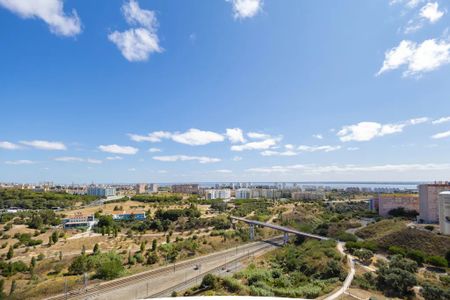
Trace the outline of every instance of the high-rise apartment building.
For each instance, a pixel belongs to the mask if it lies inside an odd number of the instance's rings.
[[[116,194],[116,189],[114,188],[106,188],[93,186],[89,186],[87,190],[87,195],[101,197],[108,197],[115,196]]]
[[[140,183],[136,185],[135,189],[137,194],[142,194],[146,192],[146,184],[142,183]]]
[[[439,195],[439,204],[438,208],[439,214],[439,219],[440,231],[441,233],[446,235],[450,235],[450,191],[445,191],[447,192],[441,192]]]
[[[438,198],[440,193],[446,191],[450,191],[450,182],[436,182],[432,184],[422,184],[418,186],[419,194],[419,220],[426,223],[436,223],[439,221],[438,206]]]

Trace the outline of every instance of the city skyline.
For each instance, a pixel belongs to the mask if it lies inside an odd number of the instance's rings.
[[[164,1],[107,1],[94,4],[71,1],[50,0],[39,10],[23,1],[0,0],[0,36],[4,42],[0,49],[2,115],[0,129],[0,182],[218,182],[241,181],[261,182],[304,181],[423,181],[447,180],[450,173],[450,109],[448,80],[450,56],[450,37],[448,33],[448,4],[442,1],[425,1],[387,0],[376,3],[351,1],[340,3],[305,1],[216,0],[205,3]]]

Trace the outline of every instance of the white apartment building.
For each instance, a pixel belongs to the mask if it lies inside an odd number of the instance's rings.
[[[238,199],[250,199],[252,197],[252,193],[251,189],[246,188],[236,189],[236,194],[235,198]]]
[[[208,199],[222,199],[226,200],[231,198],[231,190],[229,189],[207,189],[209,190],[205,190],[205,198]]]

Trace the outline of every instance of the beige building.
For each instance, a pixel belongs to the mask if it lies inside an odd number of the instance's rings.
[[[180,184],[176,185],[172,185],[172,191],[173,193],[192,194],[199,194],[199,185],[197,184]]]
[[[137,184],[135,188],[136,193],[139,194],[144,194],[146,191],[146,184],[142,183],[138,184]]]
[[[419,212],[419,196],[415,194],[380,194],[378,198],[378,209],[379,215],[384,216],[388,216],[390,211],[397,208],[403,208],[406,210]]]
[[[438,223],[439,219],[438,208],[438,198],[440,193],[446,191],[450,191],[450,182],[436,182],[432,184],[422,184],[418,186],[419,192],[419,204],[420,208],[419,213],[419,220],[428,223]]]
[[[450,235],[450,191],[445,191],[447,192],[441,192],[439,195],[439,219],[440,231],[441,233],[446,235]]]

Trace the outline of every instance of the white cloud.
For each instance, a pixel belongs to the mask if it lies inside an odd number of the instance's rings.
[[[323,135],[319,134],[314,134],[313,137],[314,138],[321,140],[323,139]]]
[[[433,125],[445,123],[450,122],[450,116],[448,117],[443,117],[432,121],[432,123]]]
[[[146,135],[128,134],[133,141],[140,142],[146,141],[151,142],[160,142],[164,139],[170,139],[175,142],[189,145],[194,146],[205,145],[214,142],[221,142],[225,140],[224,136],[218,133],[210,131],[205,131],[193,128],[183,133],[177,132],[157,131]]]
[[[86,159],[78,157],[76,157],[64,156],[66,157],[59,157],[54,159],[55,161],[66,162],[85,162],[93,164],[100,164],[103,162],[100,160],[88,158]]]
[[[20,149],[21,147],[19,145],[6,141],[0,141],[0,149],[13,150]]]
[[[138,25],[142,26],[146,28],[154,28],[158,26],[157,19],[154,12],[149,10],[141,9],[137,1],[131,0],[122,6],[122,11],[125,18],[127,22],[131,25]]]
[[[421,8],[420,12],[420,16],[423,18],[427,19],[429,22],[434,23],[438,21],[444,14],[444,12],[439,10],[439,4],[436,2],[432,3],[430,2]]]
[[[158,24],[157,19],[153,11],[141,9],[136,1],[132,0],[122,6],[122,11],[128,23],[132,25],[137,25],[142,26],[137,28],[131,28],[123,32],[115,31],[108,35],[108,39],[118,47],[124,57],[131,62],[144,61],[148,60],[151,53],[159,53],[163,51],[159,44],[159,39],[157,35],[157,30]]]
[[[167,139],[171,137],[171,133],[170,132],[162,131],[156,131],[144,136],[145,135],[132,134],[128,134],[131,140],[138,142],[161,142],[163,138],[164,139]]]
[[[247,144],[237,145],[233,145],[231,148],[232,151],[236,151],[253,150],[266,150],[276,146],[277,142],[277,139],[271,138],[268,139],[260,141],[245,143]]]
[[[186,132],[182,133],[173,133],[171,137],[173,141],[180,143],[189,145],[193,146],[204,145],[214,142],[220,142],[224,141],[224,137],[220,134],[214,132],[208,131],[204,131],[196,129],[190,129]]]
[[[407,66],[407,70],[403,72],[403,76],[407,76],[418,75],[425,72],[429,72],[435,70],[444,65],[450,63],[450,42],[443,40],[430,39],[418,44],[412,41],[404,40],[400,42],[399,46],[393,48],[385,53],[385,58],[382,67],[376,75],[380,75],[388,71],[396,69],[403,65]]]
[[[419,4],[423,2],[425,0],[391,0],[390,3],[390,5],[403,4],[406,8],[411,9],[412,9],[416,8]]]
[[[20,143],[37,149],[44,150],[66,150],[67,148],[63,143],[59,142],[55,142],[40,140],[35,140],[33,141],[21,141]]]
[[[243,135],[243,133],[242,129],[238,128],[233,128],[229,129],[226,129],[226,135],[228,139],[229,139],[231,143],[243,143],[246,141]]]
[[[332,152],[341,149],[341,146],[332,146],[328,145],[318,146],[310,146],[302,145],[298,147],[298,150],[302,152]]]
[[[81,162],[85,160],[79,157],[59,157],[54,159],[55,161],[68,162]]]
[[[263,2],[262,0],[226,0],[232,2],[234,17],[237,19],[242,19],[254,17],[262,8]]]
[[[282,151],[266,150],[260,153],[262,154],[260,155],[265,156],[295,156],[299,154],[291,150]]]
[[[340,130],[337,134],[341,141],[345,142],[352,141],[368,141],[373,139],[373,138],[402,132],[404,128],[408,126],[417,125],[428,121],[428,118],[422,117],[408,120],[403,122],[392,124],[382,124],[375,122],[361,122],[357,124],[345,126]]]
[[[239,161],[243,160],[243,158],[239,156],[235,156],[231,159],[234,161]]]
[[[37,18],[42,20],[47,23],[52,33],[64,36],[75,36],[81,32],[81,22],[75,10],[73,10],[71,14],[67,15],[64,13],[63,4],[63,0],[0,0],[0,5],[25,19],[32,19]]]
[[[158,148],[151,148],[147,151],[151,153],[161,152],[162,150]]]
[[[137,171],[136,170],[136,168],[129,168],[128,171],[133,172]]]
[[[162,52],[162,50],[159,45],[159,41],[157,35],[151,32],[145,28],[138,28],[136,29],[130,29],[123,32],[115,31],[108,35],[109,40],[114,43],[118,47],[122,54],[129,62],[147,61],[151,53]]]
[[[14,165],[22,165],[33,164],[36,162],[29,160],[17,160],[13,161],[5,161],[5,164]]]
[[[114,144],[112,145],[100,145],[98,148],[100,151],[110,153],[117,154],[132,155],[136,154],[139,150],[136,148],[129,146],[121,146]]]
[[[221,160],[218,158],[209,157],[205,156],[198,156],[178,155],[173,155],[169,156],[154,156],[153,159],[156,160],[166,162],[188,161],[198,161],[198,162],[203,164],[220,162]]]
[[[216,170],[215,172],[220,173],[225,173],[223,174],[232,173],[232,170],[224,169],[218,169],[220,170]]]
[[[252,139],[269,139],[271,136],[267,134],[254,132],[251,132],[247,133],[247,136]]]
[[[105,160],[120,160],[124,159],[120,156],[110,156],[105,158],[107,159]]]
[[[357,151],[361,148],[357,147],[348,147],[347,150],[350,151]]]
[[[445,131],[447,132],[443,132],[435,134],[431,137],[434,139],[441,139],[450,137],[450,131]]]

